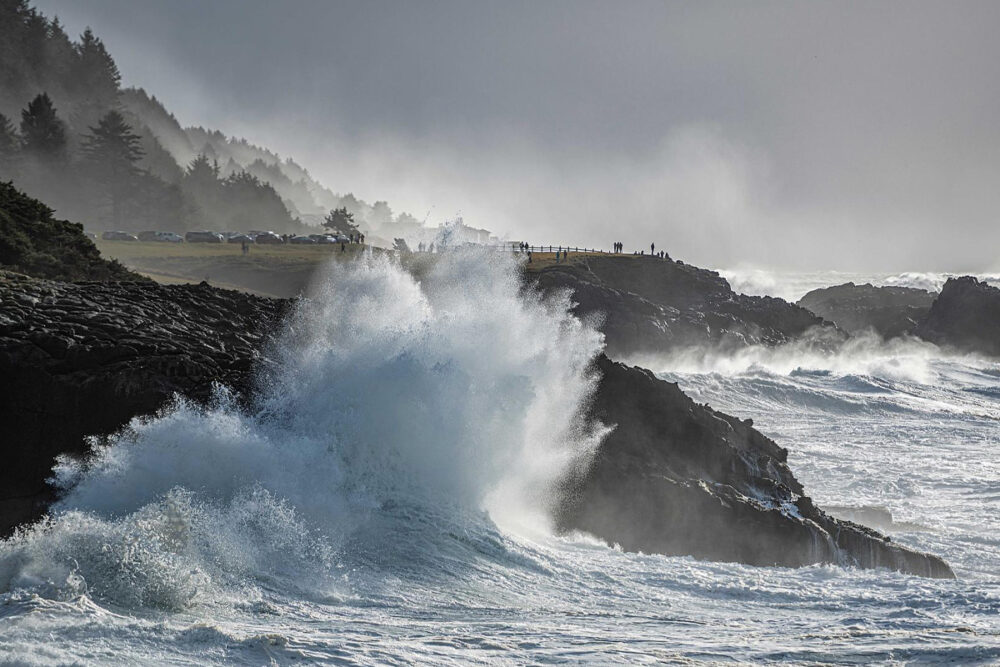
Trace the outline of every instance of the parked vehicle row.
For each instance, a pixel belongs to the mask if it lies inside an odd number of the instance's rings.
[[[190,243],[279,244],[287,243],[296,244],[334,244],[349,243],[351,239],[341,234],[318,234],[291,236],[282,236],[272,231],[260,231],[238,232],[234,231],[220,232],[205,230],[186,232],[183,237],[177,233],[161,231],[143,231],[136,235],[125,231],[106,231],[101,234],[102,240],[125,241],[161,242],[177,243],[186,242]],[[96,235],[90,234],[96,239]]]

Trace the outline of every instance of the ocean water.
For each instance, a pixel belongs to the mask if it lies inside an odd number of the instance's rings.
[[[794,303],[811,290],[852,282],[859,284],[869,283],[876,286],[894,286],[921,289],[937,293],[949,278],[969,274],[949,272],[926,272],[868,273],[833,271],[777,271],[748,267],[718,269],[720,275],[728,280],[734,291],[749,295],[778,297]],[[1000,283],[1000,272],[986,272],[974,274],[980,279],[996,286]]]
[[[88,465],[63,460],[53,474],[66,492],[49,521],[0,544],[0,664],[231,664],[704,663],[724,662],[989,664],[1000,661],[1000,421],[1000,365],[972,357],[946,357],[931,345],[864,340],[828,357],[802,349],[754,350],[724,359],[702,351],[644,362],[700,400],[746,418],[790,450],[790,465],[818,504],[879,521],[897,542],[945,556],[959,577],[952,582],[827,566],[798,569],[763,568],[621,552],[585,535],[553,535],[547,521],[554,480],[592,454],[602,431],[580,424],[580,408],[595,385],[587,363],[601,346],[600,336],[566,314],[567,302],[521,299],[510,258],[456,254],[419,283],[388,262],[368,259],[348,270],[331,268],[289,323],[274,352],[282,362],[262,379],[261,401],[252,411],[239,410],[220,387],[215,407],[205,410],[179,402],[154,419],[136,422]]]

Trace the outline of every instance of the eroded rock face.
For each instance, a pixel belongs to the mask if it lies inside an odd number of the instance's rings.
[[[246,390],[266,336],[286,309],[288,303],[200,285],[164,286],[149,282],[115,283],[65,283],[34,279],[0,270],[0,422],[5,426],[0,453],[0,534],[6,534],[16,524],[37,518],[53,497],[45,483],[58,453],[81,454],[86,451],[85,436],[113,434],[133,417],[157,412],[176,392],[199,401],[209,397],[213,382],[219,381],[241,392]]]
[[[113,434],[135,416],[155,413],[177,393],[203,402],[216,381],[249,395],[254,367],[266,361],[259,352],[292,302],[262,298],[206,286],[162,286],[149,283],[59,283],[0,272],[0,412],[7,435],[0,446],[0,532],[39,517],[54,496],[45,483],[56,455],[86,453],[85,436]],[[951,571],[940,559],[900,548],[873,531],[829,517],[813,505],[786,465],[786,452],[746,423],[692,402],[677,386],[658,380],[647,371],[612,362],[603,355],[596,361],[602,376],[589,416],[617,427],[602,444],[592,465],[565,483],[566,500],[558,519],[562,528],[584,530],[627,549],[763,565],[799,565],[828,562],[887,567],[926,576],[951,576]]]
[[[602,443],[590,468],[566,482],[566,499],[557,521],[562,530],[584,530],[626,550],[671,555],[689,555],[702,559],[795,567],[819,563],[847,564],[867,568],[882,567],[923,576],[954,577],[948,565],[939,558],[900,547],[873,530],[829,516],[814,505],[787,466],[787,451],[752,428],[752,424],[694,403],[676,385],[659,380],[648,371],[614,362],[603,356],[596,361],[602,376],[590,415],[616,428]]]
[[[915,329],[915,333],[925,340],[963,352],[971,352],[1000,357],[1000,290],[970,276],[959,278],[951,278],[947,281],[925,317]]]
[[[549,267],[526,274],[544,293],[565,288],[573,291],[574,313],[581,317],[598,317],[607,342],[607,353],[614,357],[665,352],[693,346],[713,346],[725,350],[760,344],[777,345],[796,339],[809,330],[821,330],[817,340],[824,338],[831,344],[844,341],[844,333],[828,322],[806,310],[777,298],[737,295],[718,273],[671,260],[642,256],[593,257],[587,256],[566,264]]]
[[[798,301],[797,305],[814,313],[852,334],[859,334],[870,330],[887,339],[912,334],[917,325],[927,314],[937,295],[925,290],[895,286],[877,287],[870,284],[858,285],[850,283],[811,291]]]

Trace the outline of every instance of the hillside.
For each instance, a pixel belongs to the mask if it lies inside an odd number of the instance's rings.
[[[53,211],[40,202],[21,193],[8,183],[0,183],[0,268],[40,278],[68,281],[146,280],[127,269],[116,260],[106,261],[91,240],[84,235],[82,225],[54,218]]]
[[[283,233],[312,233],[328,211],[342,207],[354,215],[355,222],[365,231],[417,223],[409,214],[395,215],[385,200],[370,204],[349,193],[340,196],[313,178],[306,169],[288,157],[212,128],[183,127],[161,101],[141,88],[122,88],[119,68],[99,37],[89,28],[74,42],[56,18],[49,20],[24,0],[0,1],[0,179],[13,181],[19,189],[52,205],[60,214],[97,229],[185,231],[204,228],[241,230],[268,229]]]

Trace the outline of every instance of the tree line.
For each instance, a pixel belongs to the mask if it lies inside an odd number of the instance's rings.
[[[203,154],[180,169],[149,129],[120,105],[120,72],[103,43],[88,27],[76,43],[69,38],[57,17],[49,21],[24,0],[0,0],[0,178],[49,203],[66,216],[99,229],[158,229],[178,231],[201,228],[228,229],[272,229],[283,232],[312,230],[295,219],[272,186],[247,170],[232,170],[226,175]],[[13,107],[20,98],[24,107]]]

